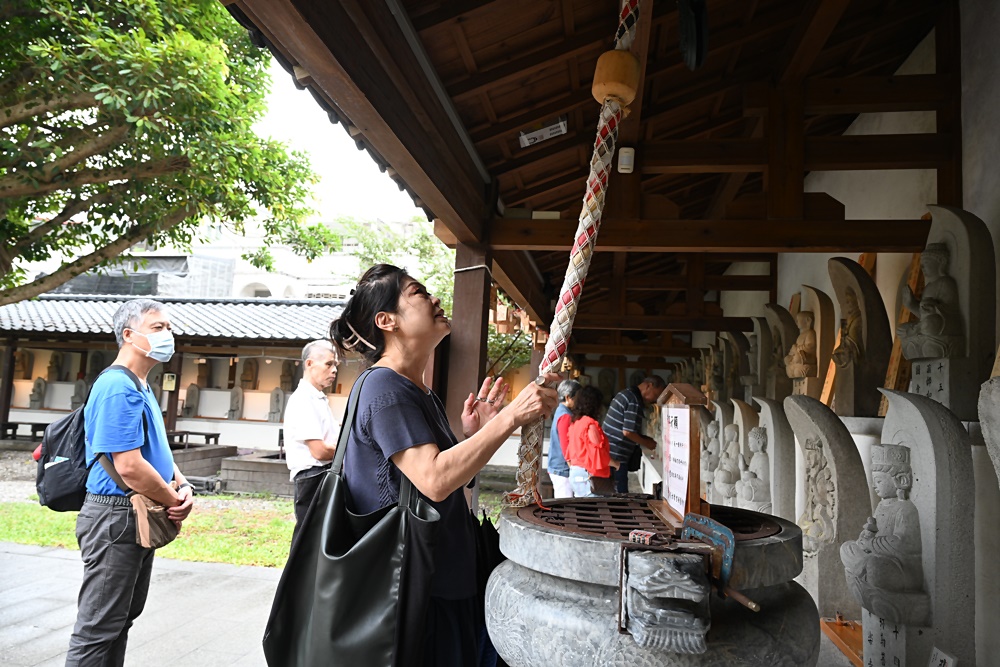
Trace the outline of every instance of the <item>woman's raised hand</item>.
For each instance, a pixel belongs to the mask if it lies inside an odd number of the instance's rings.
[[[466,437],[470,437],[476,433],[498,413],[506,390],[507,385],[502,377],[497,379],[494,384],[492,377],[486,377],[477,395],[470,394],[464,404],[461,418],[463,427],[463,432]]]
[[[563,378],[555,373],[546,373],[544,377],[545,386],[541,386],[534,382],[527,385],[504,410],[510,412],[515,428],[519,427],[541,418],[550,416],[554,411],[558,403],[558,396],[555,389],[551,389],[547,386],[558,382]]]

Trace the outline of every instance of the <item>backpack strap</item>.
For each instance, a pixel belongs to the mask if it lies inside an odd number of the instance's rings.
[[[114,466],[110,458],[106,453],[100,452],[95,456],[95,461],[99,461],[107,474],[126,495],[131,497],[135,492],[124,481]],[[99,375],[102,375],[110,370],[115,369],[120,370],[132,380],[136,388],[140,393],[144,393],[141,382],[134,372],[122,365],[114,364],[103,370]],[[148,425],[143,408],[142,414],[142,418],[144,438],[144,444],[148,444]]]

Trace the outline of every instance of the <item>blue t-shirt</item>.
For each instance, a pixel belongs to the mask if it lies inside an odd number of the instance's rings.
[[[349,491],[351,510],[357,513],[369,513],[398,502],[401,473],[390,459],[392,455],[414,446],[435,443],[442,452],[457,444],[442,404],[433,392],[428,393],[391,369],[377,367],[365,380],[360,394],[356,417],[352,425],[345,454],[343,475]],[[470,515],[463,488],[454,490],[443,502],[429,502],[441,515],[435,549],[435,570],[431,584],[431,596],[455,600],[475,596],[476,555]]]
[[[553,416],[550,434],[550,440],[547,464],[547,469],[549,473],[565,477],[569,477],[569,468],[564,455],[564,451],[566,443],[561,443],[558,432],[558,423],[560,418],[565,415],[572,415],[571,411],[564,403],[560,403],[557,408]]]
[[[151,464],[166,483],[173,478],[174,462],[167,438],[161,410],[152,391],[147,387],[138,392],[132,379],[121,370],[111,369],[98,377],[94,383],[84,411],[85,423],[86,458],[89,465],[100,452],[112,454],[139,448],[144,459]],[[126,495],[107,474],[102,465],[98,462],[91,467],[87,482],[87,491],[98,495]],[[142,414],[146,417],[148,440],[144,432]]]

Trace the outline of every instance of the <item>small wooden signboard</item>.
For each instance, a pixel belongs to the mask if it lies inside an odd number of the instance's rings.
[[[709,516],[709,505],[700,496],[701,489],[700,474],[700,424],[696,406],[707,406],[708,400],[704,393],[690,384],[674,383],[668,385],[656,402],[661,406],[663,449],[663,499],[653,508],[662,519],[673,525],[679,525],[688,512]]]

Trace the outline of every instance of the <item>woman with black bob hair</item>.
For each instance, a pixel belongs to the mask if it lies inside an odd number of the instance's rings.
[[[399,267],[379,263],[365,272],[339,319],[331,325],[331,339],[343,351],[360,353],[377,370],[368,376],[361,389],[356,416],[347,441],[343,471],[354,513],[368,513],[398,502],[401,471],[441,514],[428,614],[426,618],[424,664],[430,667],[478,665],[478,643],[475,539],[463,490],[517,427],[551,414],[557,403],[556,391],[531,383],[500,413],[497,407],[505,391],[504,381],[486,378],[477,394],[470,393],[462,412],[464,440],[460,444],[451,429],[442,401],[423,384],[423,374],[434,348],[450,333],[451,325],[436,297]],[[558,375],[546,375],[546,383],[557,382]]]

